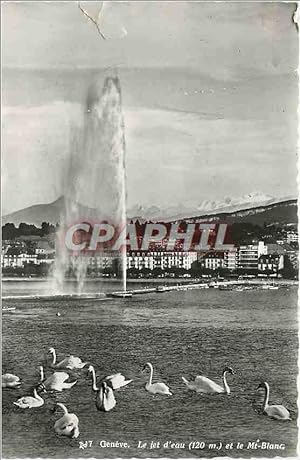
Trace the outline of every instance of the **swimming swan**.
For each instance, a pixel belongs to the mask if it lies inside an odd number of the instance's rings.
[[[2,388],[19,388],[20,384],[21,386],[21,381],[19,377],[15,375],[7,373],[3,375],[2,376]]]
[[[133,381],[131,380],[126,380],[124,376],[120,373],[119,373],[104,377],[101,381],[105,381],[113,390],[118,389],[122,387],[127,385]],[[97,392],[96,376],[94,367],[91,364],[88,369],[88,372],[92,374],[93,382],[93,390]]]
[[[65,372],[54,372],[50,377],[46,378],[45,379],[43,366],[40,366],[40,383],[38,387],[39,390],[42,390],[46,392],[48,390],[53,390],[61,392],[65,389],[69,389],[73,387],[77,382],[77,379],[73,382],[69,383],[65,382],[69,378],[69,374]]]
[[[23,409],[30,408],[34,408],[39,407],[44,405],[44,401],[42,397],[38,395],[36,388],[34,388],[33,393],[34,396],[25,396],[19,399],[15,402],[13,404]]]
[[[78,429],[79,422],[78,418],[75,414],[71,413],[69,413],[65,405],[61,403],[56,403],[57,406],[61,407],[64,413],[64,415],[59,419],[55,422],[54,427],[55,432],[60,435],[65,436],[76,438],[80,435],[79,428]]]
[[[52,354],[53,358],[51,365],[52,367],[59,368],[76,369],[80,369],[84,367],[87,363],[83,363],[79,357],[70,356],[61,361],[60,363],[56,364],[56,352],[54,348],[49,348],[49,353]]]
[[[153,394],[173,395],[172,394],[167,385],[163,383],[152,383],[153,372],[153,368],[152,364],[149,362],[144,365],[142,372],[148,367],[150,368],[150,375],[149,380],[145,387],[147,391]]]
[[[230,393],[230,389],[226,379],[226,373],[234,374],[233,368],[229,367],[225,367],[223,371],[222,377],[223,381],[223,386],[220,385],[208,378],[203,376],[196,376],[194,382],[188,382],[183,376],[182,379],[183,381],[189,389],[195,391],[199,393],[204,393],[208,394],[215,393],[226,393],[228,396]]]
[[[262,408],[262,412],[266,415],[272,418],[279,420],[291,420],[290,414],[288,410],[282,405],[270,405],[268,404],[269,400],[269,396],[270,390],[269,384],[266,382],[261,382],[257,388],[257,389],[264,388],[265,392],[264,400],[263,403]]]
[[[96,389],[97,393],[96,398],[96,405],[97,409],[103,411],[107,412],[111,410],[116,406],[116,402],[112,388],[111,388],[107,385],[106,381],[101,382],[101,387]],[[93,388],[94,390],[94,385]]]

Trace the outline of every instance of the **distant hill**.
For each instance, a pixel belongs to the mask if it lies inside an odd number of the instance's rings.
[[[60,222],[60,217],[64,211],[66,201],[64,197],[60,197],[55,201],[51,203],[47,204],[40,204],[31,206],[22,210],[17,211],[2,217],[2,225],[5,225],[7,223],[13,223],[18,226],[22,222],[29,224],[33,224],[37,226],[40,226],[42,222],[48,222],[55,225],[55,224]],[[96,217],[96,210],[94,210],[79,204],[77,204],[79,211],[80,215],[86,218],[89,217]]]
[[[298,222],[297,211],[297,201],[296,199],[282,201],[277,203],[268,204],[231,211],[221,212],[217,210],[199,214],[200,215],[187,213],[185,217],[180,216],[180,220],[214,221],[215,222],[220,221],[230,223],[249,223],[256,224],[261,226],[275,223],[284,224]],[[63,196],[49,204],[43,204],[35,205],[2,217],[2,225],[9,223],[13,223],[18,226],[22,222],[35,225],[40,226],[42,222],[48,222],[54,224],[59,223],[65,204],[65,200]],[[78,204],[79,210],[82,218],[92,218],[97,219],[97,210],[86,207]],[[144,221],[148,220],[146,216],[143,218],[132,218],[136,220]],[[168,221],[176,222],[179,218],[170,218]],[[129,218],[131,218],[131,213],[129,209]],[[154,221],[159,219],[152,219]]]
[[[15,225],[19,225],[22,222],[29,224],[33,224],[37,226],[40,226],[42,222],[48,222],[54,224],[58,223],[61,210],[63,209],[64,204],[64,200],[62,197],[52,203],[48,204],[42,204],[34,205],[29,207],[6,215],[2,217],[2,225],[5,225],[7,223],[14,223]]]

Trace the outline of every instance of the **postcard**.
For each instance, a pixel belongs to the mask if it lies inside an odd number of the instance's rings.
[[[297,143],[298,139],[298,41],[297,4],[290,2],[138,1],[48,2],[2,1],[2,452],[4,458],[239,458],[243,459],[297,457],[298,291]]]

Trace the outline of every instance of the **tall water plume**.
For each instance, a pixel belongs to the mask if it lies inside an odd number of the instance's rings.
[[[126,227],[126,199],[125,176],[125,146],[124,123],[122,111],[120,83],[118,77],[107,77],[104,82],[103,89],[98,82],[90,88],[87,97],[82,127],[73,131],[71,145],[70,160],[64,188],[64,209],[61,216],[61,226],[62,230],[60,241],[57,245],[57,253],[53,273],[56,292],[66,292],[65,280],[67,272],[71,269],[77,280],[77,292],[82,292],[86,277],[89,257],[84,254],[70,255],[64,242],[64,231],[75,223],[89,222],[94,223],[106,220],[120,227]],[[123,245],[120,261],[122,269],[123,290],[126,291],[126,249]]]

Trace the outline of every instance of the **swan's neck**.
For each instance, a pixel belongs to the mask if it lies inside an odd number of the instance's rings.
[[[96,384],[96,378],[95,369],[93,368],[91,369],[92,375],[92,387],[93,391],[97,391],[98,389],[97,385]]]
[[[148,365],[150,369],[150,375],[148,385],[151,385],[152,384],[153,372],[153,367],[150,362],[149,364],[148,362]]]
[[[34,398],[40,401],[43,401],[43,398],[39,395],[38,394],[35,388],[34,387],[33,394],[34,394]]]
[[[56,353],[54,349],[53,348],[52,355],[52,365],[55,365],[56,361]]]
[[[226,375],[227,371],[224,371],[223,374],[223,381],[224,389],[226,394],[230,394],[230,390],[229,386],[227,382]]]
[[[43,382],[44,378],[44,370],[42,365],[40,368],[40,381]]]
[[[105,393],[104,392],[104,391],[102,384],[100,388],[97,388],[96,401],[97,399],[98,405],[99,403],[101,407],[102,406],[104,402]]]
[[[64,413],[64,414],[68,414],[68,411],[65,405],[61,403],[57,403],[58,406],[61,407]]]
[[[270,391],[269,386],[267,383],[265,386],[265,394],[263,404],[263,411],[265,411],[268,405],[269,399],[269,393]]]

